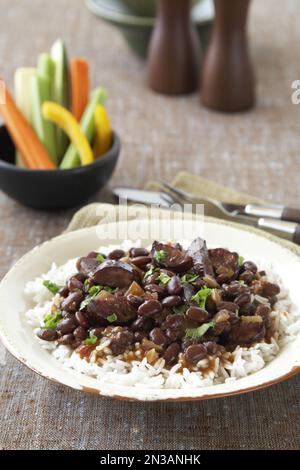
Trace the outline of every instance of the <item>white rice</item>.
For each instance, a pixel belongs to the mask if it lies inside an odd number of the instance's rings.
[[[96,364],[93,354],[89,362],[82,358],[68,346],[58,345],[54,342],[41,341],[34,332],[43,325],[43,319],[50,309],[53,297],[43,285],[43,280],[48,279],[59,285],[64,285],[67,278],[76,272],[76,258],[58,267],[53,263],[49,271],[26,285],[25,292],[30,308],[25,314],[26,319],[33,329],[33,335],[43,348],[47,349],[64,367],[73,369],[80,373],[97,378],[100,384],[116,384],[134,387],[147,387],[153,389],[185,389],[191,387],[204,387],[235,380],[246,376],[260,370],[268,363],[273,360],[283,346],[294,338],[300,331],[300,314],[291,304],[288,294],[281,281],[271,265],[259,260],[254,260],[260,268],[265,270],[269,281],[279,284],[281,288],[278,300],[272,313],[275,333],[271,343],[262,342],[248,348],[238,346],[233,353],[233,362],[224,363],[218,357],[215,361],[214,368],[206,373],[191,371],[185,368],[179,373],[180,364],[176,364],[171,370],[164,369],[164,361],[161,357],[154,365],[148,364],[146,357],[141,361],[134,361],[130,364],[124,361],[120,357],[108,356],[100,364]],[[118,246],[100,247],[99,251],[105,254]],[[127,250],[134,244],[130,241],[125,241],[122,245],[123,249]],[[208,364],[208,360],[204,359],[201,363],[202,369]],[[135,242],[135,247],[139,244]]]

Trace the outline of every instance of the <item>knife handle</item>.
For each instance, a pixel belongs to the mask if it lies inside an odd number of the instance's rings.
[[[300,224],[297,224],[293,237],[293,242],[299,245],[300,245]]]
[[[280,237],[291,241],[300,246],[300,224],[288,221],[285,221],[277,219],[265,218],[259,218],[257,226],[260,228],[270,232]]]
[[[290,221],[300,223],[300,210],[295,208],[285,207],[284,207],[282,212],[281,219],[282,220],[286,221]]]

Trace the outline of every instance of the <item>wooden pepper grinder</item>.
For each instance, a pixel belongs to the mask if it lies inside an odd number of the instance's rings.
[[[200,51],[199,42],[191,20],[190,13],[191,4],[190,0],[158,0],[158,15],[150,44],[148,62],[148,83],[151,88],[158,93],[176,95],[189,93],[194,91],[198,88],[199,76],[199,65]]]
[[[248,43],[246,30],[248,13],[250,0],[214,0],[215,8],[215,19],[211,42],[203,66],[201,93],[202,104],[207,107],[215,110],[227,112],[237,112],[246,110],[254,106],[255,102],[255,83],[253,70],[248,50]]]

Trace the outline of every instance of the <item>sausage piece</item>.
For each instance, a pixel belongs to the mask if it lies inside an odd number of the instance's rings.
[[[111,260],[107,260],[100,264],[98,268],[95,271],[91,279],[91,281],[95,284],[113,287],[114,288],[119,287],[117,288],[129,287],[132,282],[138,280],[139,275],[137,271],[130,264],[120,261]]]
[[[228,251],[230,250],[220,248],[216,248],[218,249],[213,249],[209,250],[209,255],[214,269],[216,274],[225,276],[231,279],[237,272],[239,267],[238,264],[239,257],[237,253]]]
[[[205,241],[198,236],[191,244],[187,251],[187,254],[192,257],[193,261],[193,267],[191,270],[192,273],[202,276],[200,277],[210,276],[214,277],[214,272],[212,263],[209,257],[207,246]]]
[[[164,244],[157,241],[155,241],[152,246],[151,253],[154,263],[158,266],[173,270],[174,271],[179,273],[188,271],[193,265],[193,261],[192,259],[181,246]]]
[[[110,316],[114,314],[117,316],[116,323],[126,323],[136,318],[137,315],[136,310],[128,301],[124,296],[117,296],[111,295],[106,298],[96,298],[91,300],[87,307],[86,314],[88,320],[92,325],[97,326],[104,326],[103,320],[106,320]]]

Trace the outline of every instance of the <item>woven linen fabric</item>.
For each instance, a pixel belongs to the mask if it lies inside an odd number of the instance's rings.
[[[181,169],[280,203],[299,205],[299,113],[300,107],[291,103],[291,83],[299,78],[300,49],[299,0],[273,1],[252,1],[249,29],[250,44],[257,80],[257,107],[249,113],[226,115],[209,111],[199,105],[199,94],[177,98],[166,97],[152,93],[145,85],[144,63],[133,56],[118,30],[90,14],[82,0],[22,0],[0,0],[2,17],[0,46],[1,74],[12,90],[14,73],[17,67],[35,66],[37,55],[48,50],[57,37],[63,37],[66,41],[70,57],[84,57],[90,61],[92,86],[104,85],[109,91],[108,108],[114,127],[122,139],[122,152],[110,186],[133,185],[141,188],[148,179],[164,178],[170,181]],[[300,375],[268,389],[236,397],[193,403],[123,403],[77,392],[38,376],[0,347],[0,448],[11,449],[187,449],[298,449],[300,442],[299,414]],[[0,193],[0,236],[1,276],[25,253],[36,245],[59,234],[67,225],[74,211],[37,212],[24,207]],[[110,201],[109,186],[92,199]],[[204,189],[206,195],[213,184],[206,182]],[[203,187],[198,179],[198,191]]]

